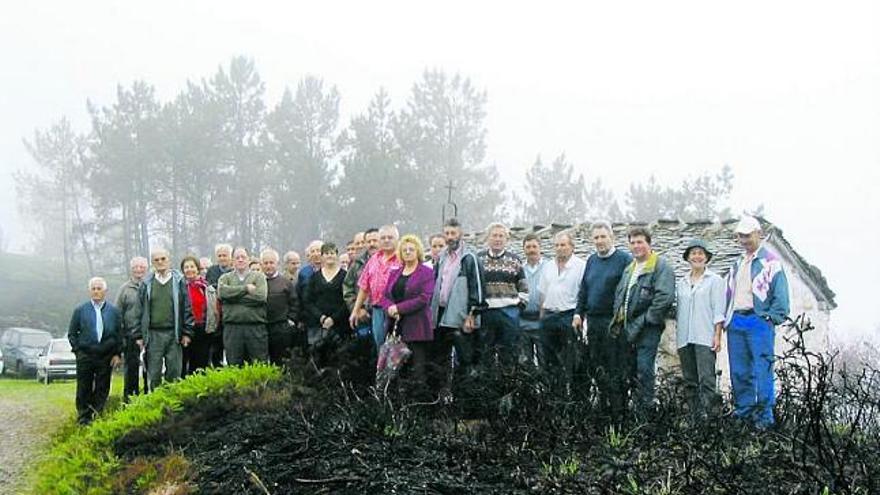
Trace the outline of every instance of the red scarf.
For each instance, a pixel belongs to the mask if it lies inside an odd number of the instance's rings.
[[[187,283],[188,292],[191,304],[191,308],[195,325],[205,325],[205,315],[207,307],[206,291],[207,285],[206,281],[203,278],[199,277],[192,280],[188,280]]]

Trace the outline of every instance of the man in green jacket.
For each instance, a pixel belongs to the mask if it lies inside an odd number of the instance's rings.
[[[611,334],[615,336],[623,332],[631,347],[630,357],[635,359],[636,374],[633,385],[633,401],[637,409],[644,410],[653,406],[655,395],[655,362],[661,335],[675,298],[675,275],[672,266],[651,249],[651,232],[645,227],[632,227],[628,233],[628,241],[634,259],[624,271],[616,289]],[[627,369],[632,369],[632,360],[616,369],[617,386],[624,391],[628,386]]]
[[[249,256],[246,248],[240,247],[233,251],[233,270],[222,275],[218,282],[218,298],[223,304],[222,318],[224,329],[224,344],[227,365],[241,365],[247,362],[258,361],[268,361],[267,304],[268,287],[265,275],[261,272],[249,270]]]

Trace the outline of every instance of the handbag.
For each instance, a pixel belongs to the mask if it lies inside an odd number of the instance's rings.
[[[396,319],[392,331],[387,334],[385,341],[379,349],[377,364],[377,386],[381,389],[386,390],[391,381],[397,377],[400,371],[412,355],[412,350],[402,341],[398,332],[398,324],[399,320]]]

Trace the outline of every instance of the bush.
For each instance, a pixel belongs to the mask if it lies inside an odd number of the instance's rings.
[[[40,495],[59,494],[72,495],[113,493],[113,477],[122,464],[114,451],[114,443],[129,432],[158,424],[173,413],[181,411],[208,397],[225,397],[264,387],[282,376],[280,369],[266,364],[255,364],[239,368],[233,367],[207,370],[190,376],[183,380],[164,386],[149,394],[135,397],[130,404],[115,412],[100,418],[87,427],[76,430],[67,438],[55,445],[45,459],[36,469],[36,485],[33,492]]]

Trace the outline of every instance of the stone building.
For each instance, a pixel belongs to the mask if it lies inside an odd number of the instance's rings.
[[[803,314],[816,329],[806,335],[806,346],[815,351],[826,351],[829,346],[829,323],[831,311],[836,308],[835,296],[819,269],[807,262],[782,235],[782,229],[760,218],[763,227],[765,242],[782,257],[785,271],[789,282],[792,318]],[[690,238],[698,237],[707,241],[714,254],[709,267],[723,277],[728,273],[734,262],[742,253],[734,232],[738,219],[731,219],[719,223],[706,221],[687,222],[661,220],[651,224],[613,224],[617,248],[629,250],[626,244],[626,231],[630,226],[641,225],[649,227],[652,232],[652,248],[674,265],[677,275],[681,276],[687,272],[689,266],[682,258],[683,249]],[[575,254],[585,259],[594,252],[590,235],[590,224],[568,225],[553,224],[549,226],[535,226],[531,228],[515,227],[511,229],[510,249],[522,255],[522,238],[530,232],[540,236],[544,257],[552,257],[554,252],[552,238],[559,231],[569,231],[575,240]],[[677,366],[678,362],[675,346],[674,321],[670,320],[664,333],[660,354],[659,366],[667,368]],[[725,341],[723,350],[718,357],[722,388],[729,388],[729,369]],[[465,236],[472,246],[484,246],[485,232],[475,232]],[[785,333],[780,326],[777,335],[777,354],[781,353],[787,344],[784,339]]]

